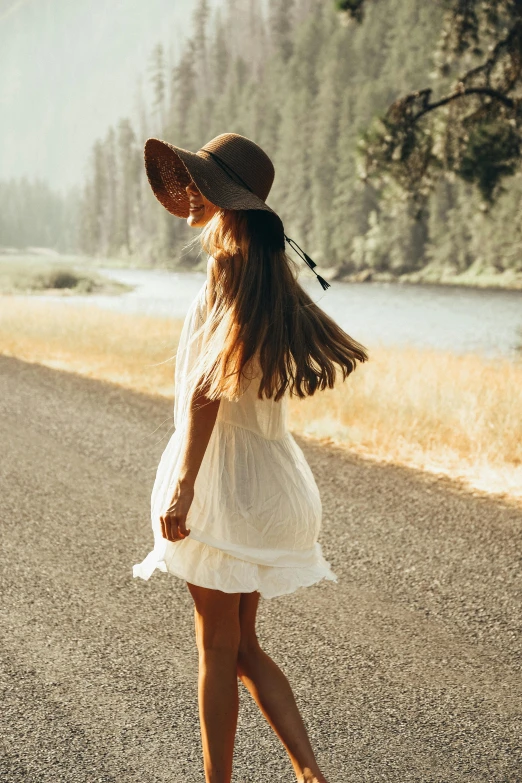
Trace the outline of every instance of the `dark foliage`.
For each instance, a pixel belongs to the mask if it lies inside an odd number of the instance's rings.
[[[364,135],[361,148],[364,158],[365,177],[380,182],[392,178],[421,202],[432,189],[438,174],[449,171],[476,185],[486,203],[491,204],[502,190],[502,181],[520,168],[522,135],[522,1],[516,0],[447,0],[441,3],[445,11],[435,59],[440,86],[448,89],[436,98],[432,87],[411,92],[395,100]],[[372,0],[356,2],[337,3],[349,16],[359,19]]]

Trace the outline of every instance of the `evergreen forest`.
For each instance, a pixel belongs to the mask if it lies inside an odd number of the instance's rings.
[[[0,245],[42,245],[94,257],[126,259],[131,264],[190,268],[202,263],[195,247],[185,247],[194,235],[185,222],[169,214],[153,196],[143,167],[143,144],[150,135],[194,151],[217,134],[230,130],[253,138],[272,157],[277,175],[267,202],[282,216],[286,232],[313,257],[322,273],[337,279],[448,279],[452,276],[511,273],[522,276],[522,235],[521,231],[522,179],[520,172],[505,178],[493,204],[486,203],[478,187],[450,174],[439,180],[421,206],[399,189],[382,188],[362,176],[360,140],[372,122],[403,94],[431,86],[435,93],[448,85],[435,71],[433,59],[441,29],[445,3],[419,0],[383,0],[367,5],[362,22],[351,21],[339,13],[334,2],[315,0],[223,0],[212,10],[206,0],[194,4],[193,29],[176,63],[170,63],[161,44],[153,50],[144,79],[148,90],[134,117],[123,118],[94,143],[83,182],[62,202],[43,182],[0,182]]]

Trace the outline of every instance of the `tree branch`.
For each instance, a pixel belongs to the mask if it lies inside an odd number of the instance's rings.
[[[513,109],[515,104],[512,99],[493,89],[492,88],[469,88],[457,91],[431,104],[426,104],[422,110],[412,117],[412,123],[416,122],[425,114],[451,102],[460,98],[474,94],[479,94],[486,95],[502,103],[508,108]]]

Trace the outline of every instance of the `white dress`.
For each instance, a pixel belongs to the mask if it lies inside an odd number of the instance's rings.
[[[194,485],[194,497],[185,522],[191,533],[182,541],[170,542],[161,536],[160,517],[169,506],[176,484],[188,418],[187,414],[192,390],[186,380],[201,346],[201,333],[195,334],[206,318],[206,281],[193,301],[185,318],[176,355],[175,376],[174,431],[161,457],[151,495],[151,517],[155,545],[149,555],[133,568],[133,576],[148,579],[156,568],[173,574],[193,584],[230,593],[259,591],[265,599],[286,594],[325,579],[337,580],[324,557],[317,539],[321,527],[322,507],[318,487],[302,451],[287,428],[287,394],[279,401],[256,398],[260,376],[253,377],[237,402],[221,399],[216,421]]]

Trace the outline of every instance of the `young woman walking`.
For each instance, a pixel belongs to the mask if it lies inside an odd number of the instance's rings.
[[[199,709],[206,783],[230,783],[238,707],[238,678],[244,683],[289,754],[298,782],[325,783],[287,679],[260,646],[256,634],[256,615],[259,599],[283,595],[325,579],[336,580],[318,542],[322,513],[321,499],[312,471],[285,423],[288,395],[304,397],[334,385],[338,368],[344,380],[368,356],[363,346],[350,337],[314,303],[297,281],[297,265],[285,254],[285,235],[281,218],[265,203],[275,175],[272,161],[258,145],[241,135],[226,132],[193,153],[152,137],[145,143],[145,169],[154,194],[168,211],[200,229],[202,246],[208,254],[207,278],[186,315],[177,351],[175,371],[174,432],[160,460],[150,502],[155,547],[133,573],[147,580],[156,567],[184,579],[194,600],[199,666]],[[302,257],[313,269],[314,263],[303,252]]]

